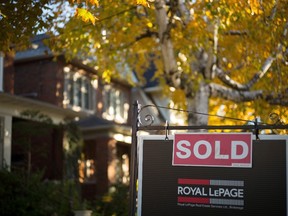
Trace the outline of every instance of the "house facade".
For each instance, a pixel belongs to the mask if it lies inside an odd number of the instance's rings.
[[[44,45],[43,40],[48,36],[40,35],[32,39],[32,48],[18,53],[14,56],[6,55],[2,59],[0,75],[1,88],[0,93],[0,152],[1,166],[7,166],[12,169],[16,167],[24,168],[30,171],[44,169],[46,179],[64,179],[67,174],[65,170],[65,152],[69,146],[66,139],[64,126],[66,122],[75,122],[82,133],[83,143],[82,151],[78,160],[78,170],[77,177],[82,186],[82,191],[85,198],[92,199],[96,196],[104,194],[111,185],[119,183],[129,184],[129,166],[131,135],[131,129],[130,124],[131,120],[130,111],[133,98],[132,87],[124,81],[114,80],[110,83],[105,83],[99,77],[97,71],[82,62],[76,60],[68,61],[62,56],[55,57],[48,47]],[[31,137],[29,144],[25,143],[20,137]],[[44,121],[38,116],[49,118],[50,124]],[[22,133],[28,128],[29,136]],[[42,134],[36,130],[45,128]],[[25,146],[29,146],[29,151]],[[35,146],[39,147],[38,151]]]

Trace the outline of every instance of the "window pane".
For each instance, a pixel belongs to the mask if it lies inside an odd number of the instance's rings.
[[[126,123],[128,118],[128,112],[129,106],[128,97],[126,92],[119,88],[115,88],[115,86],[105,86],[104,89],[103,93],[104,101],[104,106],[103,117],[109,120],[113,120],[119,123]]]
[[[84,103],[83,101],[84,108],[88,109],[90,108],[89,105],[89,94],[88,96],[89,88],[89,80],[85,79],[83,81],[83,97]]]
[[[69,82],[68,87],[68,93],[69,91],[68,96],[69,94],[68,98],[69,96],[69,104],[72,105],[74,104],[74,88],[72,76],[71,78],[69,75],[68,84]]]
[[[88,160],[80,160],[78,161],[79,169],[79,182],[82,183],[95,183],[96,181],[96,170],[95,161],[91,159],[86,159]]]
[[[75,87],[74,92],[74,103],[73,105],[81,107],[82,103],[81,102],[82,97],[81,88],[81,79],[79,78],[78,77],[75,83],[74,82]]]
[[[64,70],[65,74],[65,82],[64,99],[63,104],[65,105],[69,105],[72,107],[77,109],[82,108],[88,110],[94,110],[94,108],[93,104],[95,104],[95,90],[96,86],[94,87],[90,79],[84,76],[77,72],[73,72],[69,69],[70,70]]]

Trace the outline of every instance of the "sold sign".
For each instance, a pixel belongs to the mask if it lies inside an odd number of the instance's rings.
[[[175,134],[173,146],[173,157],[172,164],[175,166],[194,166],[237,167],[252,167],[252,134],[248,133],[194,133],[192,134]]]

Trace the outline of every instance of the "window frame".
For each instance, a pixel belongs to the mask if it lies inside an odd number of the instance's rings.
[[[126,123],[128,122],[129,104],[129,94],[126,90],[119,87],[115,85],[109,84],[103,86],[102,96],[103,98],[103,110],[102,117],[105,119],[119,123]]]
[[[64,75],[64,83],[63,100],[63,104],[64,108],[70,108],[76,111],[87,111],[92,113],[96,113],[96,103],[97,101],[96,94],[98,83],[97,77],[94,79],[86,75],[84,71],[75,67],[67,66],[63,69]]]

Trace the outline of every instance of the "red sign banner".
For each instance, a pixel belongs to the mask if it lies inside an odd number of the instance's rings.
[[[198,166],[221,167],[239,167],[252,168],[252,134],[250,133],[191,133],[186,134],[174,134],[173,151],[173,155],[172,166]]]

